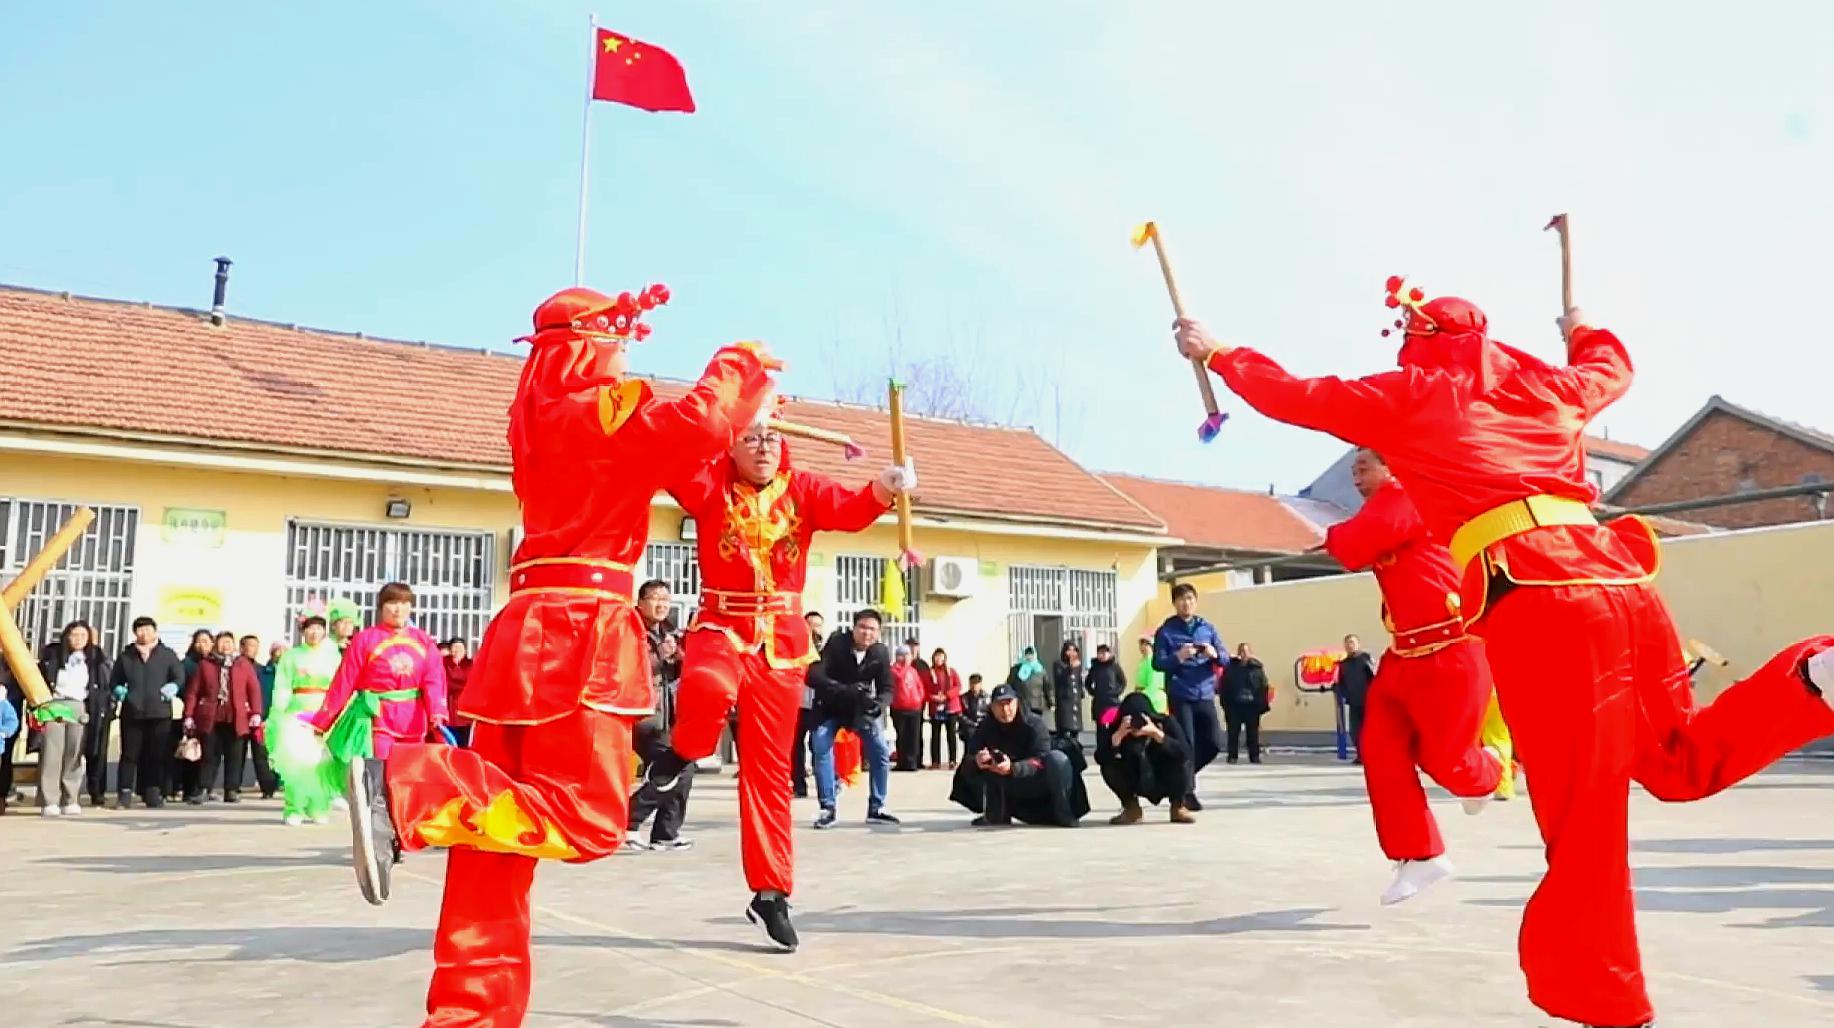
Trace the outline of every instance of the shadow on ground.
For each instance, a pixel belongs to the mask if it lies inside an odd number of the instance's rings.
[[[1118,939],[1228,935],[1271,932],[1367,931],[1371,925],[1317,922],[1312,919],[1331,911],[1326,908],[1277,910],[1185,922],[1139,922],[1105,919],[1101,915],[1137,914],[1139,908],[1084,907],[1031,908],[1017,907],[951,913],[871,910],[807,911],[797,914],[797,924],[804,932],[972,939]],[[1082,912],[1087,918],[1065,919],[1040,916]],[[713,923],[739,923],[736,919],[720,919]]]
[[[1797,910],[1801,913],[1732,925],[1757,928],[1834,927],[1834,888],[1818,889],[1801,886],[1834,886],[1834,869],[1781,866],[1705,866],[1634,868],[1637,909],[1645,911],[1723,915],[1752,910]],[[1496,876],[1464,876],[1464,882],[1482,884],[1537,885],[1539,875],[1500,875]],[[1467,901],[1473,905],[1515,908],[1521,905],[1516,899],[1487,898]],[[1797,886],[1793,888],[1774,888],[1770,886]]]
[[[59,936],[20,945],[0,956],[0,964],[53,961],[84,955],[157,956],[157,963],[256,962],[289,960],[320,964],[354,964],[431,951],[431,930],[386,927],[356,928],[345,926],[279,926],[263,928],[177,929]],[[756,954],[758,946],[719,940],[690,940],[667,942],[607,935],[537,934],[533,940],[536,947],[719,951]],[[141,961],[122,959],[103,966],[131,966]],[[209,951],[188,956],[190,950]]]

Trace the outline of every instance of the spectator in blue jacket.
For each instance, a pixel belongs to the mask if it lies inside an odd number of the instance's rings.
[[[1228,662],[1226,645],[1214,627],[1196,614],[1197,592],[1189,583],[1178,583],[1171,592],[1175,613],[1158,628],[1154,641],[1154,668],[1164,673],[1171,713],[1189,744],[1191,794],[1185,798],[1184,808],[1194,811],[1203,809],[1195,794],[1196,774],[1216,758],[1223,745],[1215,698],[1217,677]]]

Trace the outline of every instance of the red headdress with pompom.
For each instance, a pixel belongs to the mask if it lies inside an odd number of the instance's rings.
[[[650,326],[641,320],[645,313],[668,302],[671,294],[665,285],[653,284],[638,293],[622,292],[614,299],[593,289],[574,287],[562,290],[541,303],[533,312],[534,333],[517,339],[537,345],[584,338],[618,341],[643,341],[650,333]]]

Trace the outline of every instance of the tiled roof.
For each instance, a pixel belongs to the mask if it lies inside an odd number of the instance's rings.
[[[1585,450],[1588,454],[1611,458],[1634,464],[1640,462],[1648,456],[1650,452],[1647,448],[1590,435],[1583,436]]]
[[[1164,521],[1173,536],[1184,540],[1185,545],[1269,553],[1296,553],[1318,545],[1323,539],[1320,529],[1277,497],[1265,493],[1104,473],[1101,477]]]
[[[507,410],[522,364],[521,355],[383,340],[231,317],[217,327],[201,312],[0,286],[0,421],[85,430],[110,430],[463,466],[508,469]],[[910,417],[907,443],[920,468],[920,510],[1161,532],[1161,522],[1030,431]],[[849,465],[832,446],[794,443],[799,464],[861,484],[889,457],[889,421],[882,411],[816,401],[791,401],[786,415],[804,423],[847,433],[869,450],[869,459]],[[679,396],[686,383],[654,380],[659,396]]]

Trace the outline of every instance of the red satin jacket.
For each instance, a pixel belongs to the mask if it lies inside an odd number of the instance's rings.
[[[586,339],[539,345],[526,364],[510,414],[509,440],[526,536],[512,559],[509,602],[486,628],[458,712],[485,723],[529,725],[556,720],[582,706],[636,717],[653,709],[645,633],[633,605],[633,573],[647,543],[651,500],[658,489],[729,447],[740,428],[750,421],[768,392],[768,377],[756,351],[746,346],[723,347],[685,397],[667,403],[656,400],[646,382],[605,374],[600,347]]]
[[[1610,331],[1579,327],[1571,335],[1566,366],[1554,365],[1474,333],[1441,340],[1400,368],[1358,379],[1293,377],[1267,356],[1246,348],[1213,354],[1209,365],[1247,403],[1273,419],[1324,432],[1380,453],[1415,504],[1430,536],[1444,545],[1463,524],[1498,506],[1534,495],[1552,495],[1591,504],[1598,495],[1586,478],[1582,436],[1592,418],[1627,391],[1633,374],[1628,352]],[[1656,563],[1654,537],[1641,521],[1627,517],[1602,526],[1548,526],[1505,539],[1464,571],[1467,616],[1481,612],[1482,578],[1495,570],[1522,584],[1630,584],[1650,580]]]
[[[1385,623],[1398,637],[1449,623],[1459,636],[1464,632],[1459,622],[1459,580],[1446,547],[1430,539],[1425,524],[1400,484],[1392,479],[1376,490],[1353,517],[1327,529],[1325,550],[1351,571],[1373,570],[1383,599]]]
[[[816,659],[801,608],[812,536],[819,531],[861,532],[890,508],[876,497],[871,485],[852,490],[825,476],[791,468],[787,444],[777,477],[760,488],[740,479],[729,456],[709,463],[668,489],[699,528],[697,550],[701,576],[701,605],[688,631],[720,630],[741,653],[760,649],[768,665],[778,669],[802,667]]]

